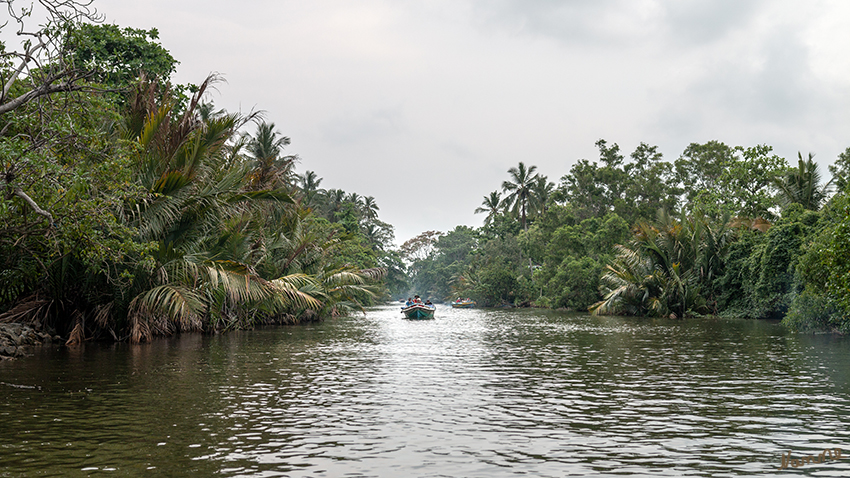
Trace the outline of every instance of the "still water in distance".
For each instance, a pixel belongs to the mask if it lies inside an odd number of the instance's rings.
[[[46,348],[27,359],[0,363],[0,476],[366,476],[395,477],[610,476],[619,475],[692,476],[797,475],[828,476],[850,475],[850,340],[843,337],[795,335],[774,322],[712,319],[680,321],[588,316],[536,310],[439,309],[435,321],[404,321],[396,304],[369,309],[366,314],[307,326],[270,328],[215,336],[188,335],[139,346],[90,344],[78,349]],[[842,459],[779,470],[782,452],[797,458],[837,447],[845,451]]]

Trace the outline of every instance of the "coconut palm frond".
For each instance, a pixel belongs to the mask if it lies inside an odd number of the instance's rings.
[[[161,332],[169,333],[172,327],[179,331],[198,331],[202,329],[202,316],[207,309],[207,303],[199,292],[192,288],[177,284],[164,284],[152,288],[135,297],[130,304],[128,316],[132,325],[131,340],[135,343],[149,339],[151,331],[150,324],[158,319],[164,319],[164,324],[156,328]]]
[[[136,140],[142,148],[147,148],[152,144],[163,123],[168,117],[171,111],[171,103],[165,103],[158,108],[151,110],[148,114],[143,124],[140,134]]]
[[[34,295],[23,300],[15,306],[0,315],[0,323],[18,322],[35,324],[44,322],[54,304],[54,300],[45,299],[41,299]]]
[[[353,312],[364,312],[364,308],[360,302],[356,300],[340,300],[335,302],[333,306],[331,311],[331,315],[335,317],[349,314]]]
[[[775,178],[773,183],[779,192],[780,198],[785,205],[796,203],[800,204],[806,209],[817,211],[832,191],[832,180],[821,185],[821,174],[817,164],[813,159],[814,154],[810,153],[805,160],[798,151],[798,168],[790,168],[781,176]]]
[[[362,284],[344,284],[328,289],[328,295],[339,298],[347,298],[354,297],[358,295],[367,295],[371,297],[376,297],[378,293],[378,289],[373,286]]]
[[[289,193],[281,189],[276,190],[270,190],[250,191],[240,192],[228,198],[230,203],[249,200],[264,200],[292,204],[294,203],[294,201]]]
[[[625,304],[630,298],[634,296],[634,286],[631,284],[621,284],[621,285],[608,291],[602,300],[590,306],[588,310],[594,315],[606,315],[619,313]]]
[[[363,276],[370,280],[375,281],[381,280],[386,277],[387,273],[387,269],[383,267],[376,267],[378,268],[360,269],[359,268],[358,273]]]
[[[331,272],[327,274],[322,278],[322,282],[325,286],[330,288],[348,285],[362,285],[379,280],[386,275],[386,268],[363,269],[343,268]]]
[[[323,305],[321,301],[316,298],[319,294],[320,289],[313,278],[303,274],[293,274],[270,281],[276,293],[275,300],[281,307],[288,308],[297,307],[304,308],[321,309]]]

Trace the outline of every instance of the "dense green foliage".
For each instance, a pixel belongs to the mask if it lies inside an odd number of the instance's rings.
[[[469,296],[482,305],[528,305],[615,314],[675,317],[718,315],[758,318],[785,318],[785,323],[800,330],[850,330],[850,234],[850,209],[845,191],[831,197],[830,182],[824,183],[811,156],[799,155],[796,167],[791,167],[768,146],[734,147],[717,141],[690,144],[673,163],[664,161],[656,147],[641,143],[627,160],[616,143],[598,140],[599,161],[578,160],[555,188],[535,167],[521,163],[510,170],[501,190],[486,195],[476,213],[486,213],[483,227],[476,229],[461,227],[443,235],[432,231],[408,242],[402,250],[409,263],[414,289],[442,300]],[[839,188],[846,188],[847,151],[830,167]]]
[[[166,49],[158,43],[158,31],[154,29],[148,30],[128,28],[121,28],[116,25],[81,23],[74,26],[66,37],[68,51],[72,53],[72,63],[77,67],[94,72],[90,80],[116,88],[122,88],[132,83],[140,74],[152,79],[167,81],[175,71],[177,62]]]
[[[399,255],[387,249],[393,238],[392,227],[378,219],[375,198],[321,190],[315,173],[295,174],[296,156],[282,154],[289,140],[256,115],[243,116],[216,110],[203,100],[215,76],[191,87],[174,87],[168,82],[176,61],[156,40],[156,32],[74,22],[61,17],[35,33],[43,41],[36,47],[22,45],[31,55],[7,54],[0,76],[9,87],[0,100],[0,153],[2,157],[4,195],[0,197],[0,320],[26,321],[68,336],[70,343],[103,336],[136,342],[179,331],[231,329],[266,322],[315,320],[355,310],[386,293],[381,281],[396,289],[407,289]],[[21,58],[21,71],[10,60]]]
[[[569,206],[554,206],[519,239],[524,251],[534,263],[542,265],[534,273],[534,281],[541,293],[535,300],[538,305],[556,308],[566,308],[576,310],[585,310],[598,300],[598,290],[603,269],[613,258],[612,247],[626,240],[628,236],[628,224],[613,211],[601,217],[592,217],[579,221]]]
[[[442,301],[466,296],[485,306],[537,306],[603,313],[676,317],[715,315],[780,319],[796,329],[850,331],[850,203],[847,197],[850,147],[829,167],[834,179],[824,182],[811,154],[791,166],[765,145],[730,146],[718,141],[689,144],[674,162],[666,162],[656,146],[641,143],[627,158],[616,143],[598,140],[599,160],[577,160],[556,186],[532,164],[510,167],[500,189],[488,193],[475,213],[486,214],[481,228],[460,226],[449,232],[426,231],[395,249],[393,227],[379,219],[375,197],[323,187],[315,171],[296,172],[301,158],[284,152],[291,142],[261,117],[217,111],[204,94],[217,79],[214,75],[195,85],[174,85],[169,81],[177,62],[157,41],[157,31],[88,23],[86,10],[70,16],[58,11],[77,3],[40,2],[51,20],[16,50],[0,43],[0,154],[4,195],[0,196],[0,320],[28,321],[69,336],[70,343],[98,336],[134,341],[185,330],[222,330],[266,322],[313,320],[355,310],[383,295],[397,298],[417,293]],[[27,16],[13,16],[10,22],[25,31]]]
[[[832,329],[850,334],[850,197],[844,192],[835,196],[828,204],[813,230],[804,246],[796,266],[796,271],[802,292],[793,301],[785,321],[788,325],[804,330]]]

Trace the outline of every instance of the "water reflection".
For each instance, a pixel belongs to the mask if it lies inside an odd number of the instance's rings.
[[[46,349],[30,359],[0,364],[0,476],[59,476],[109,473],[127,476],[345,476],[537,476],[649,474],[665,476],[730,476],[799,473],[798,469],[777,470],[783,451],[798,457],[837,447],[850,451],[847,422],[850,341],[836,336],[793,336],[775,323],[725,320],[678,321],[597,317],[528,310],[441,309],[434,321],[403,321],[395,305],[373,309],[367,315],[300,327],[275,328],[217,336],[192,335],[138,346],[89,344],[76,349]],[[837,475],[850,471],[850,459],[805,466],[807,472]]]

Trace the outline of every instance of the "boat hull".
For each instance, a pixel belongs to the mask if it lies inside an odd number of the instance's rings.
[[[412,306],[403,308],[402,311],[406,318],[413,319],[433,319],[434,317],[435,307],[432,306],[430,307],[423,305],[418,305],[412,305]]]
[[[475,303],[471,301],[467,302],[465,301],[463,302],[452,302],[451,305],[454,308],[473,308],[475,305]]]

